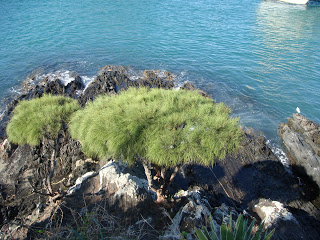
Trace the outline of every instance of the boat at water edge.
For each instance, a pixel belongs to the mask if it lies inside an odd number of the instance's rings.
[[[295,4],[300,4],[304,5],[308,3],[310,1],[308,0],[279,0],[279,1]]]

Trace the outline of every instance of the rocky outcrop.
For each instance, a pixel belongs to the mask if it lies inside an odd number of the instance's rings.
[[[5,222],[17,218],[23,219],[23,216],[27,215],[35,209],[37,203],[45,205],[50,197],[47,190],[47,179],[51,171],[50,162],[52,147],[51,149],[52,142],[46,140],[41,142],[40,146],[35,147],[31,147],[27,145],[19,146],[10,154],[7,154],[0,159],[2,167],[0,171],[1,176],[0,185],[2,189],[0,203],[3,207],[3,219]],[[54,193],[63,192],[74,183],[77,178],[83,174],[91,170],[95,170],[97,164],[93,161],[89,162],[81,159],[86,159],[84,155],[81,151],[80,144],[76,141],[71,139],[67,132],[62,130],[59,136],[59,143],[57,147],[58,151],[56,157],[56,166],[51,186]],[[8,145],[8,149],[3,152],[10,152],[12,146]]]
[[[175,76],[166,71],[152,70],[145,70],[143,76],[137,78],[137,77],[131,78],[126,68],[122,67],[112,66],[107,65],[101,70],[96,78],[89,85],[86,89],[84,93],[80,97],[79,101],[82,107],[89,101],[93,100],[98,96],[102,94],[114,94],[118,93],[121,89],[125,89],[129,87],[138,87],[165,88],[167,89],[175,87],[173,81]]]
[[[105,68],[101,70],[97,77],[89,84],[85,91],[80,97],[79,101],[81,105],[82,106],[83,106],[89,101],[91,101],[95,99],[99,95],[108,93],[110,94],[114,94],[119,90],[117,86],[121,86],[122,84],[126,84],[129,80],[129,78],[122,72],[125,71],[121,68],[115,69],[108,66],[105,67]]]
[[[76,75],[75,79],[65,86],[58,78],[51,81],[47,78],[35,84],[31,79],[25,83],[22,89],[22,94],[7,99],[9,102],[0,119],[0,141],[1,145],[0,156],[0,179],[1,195],[0,199],[1,211],[0,225],[17,218],[21,219],[18,224],[23,224],[23,219],[35,209],[38,203],[45,205],[48,200],[47,191],[45,182],[51,170],[50,164],[53,142],[47,139],[42,140],[39,146],[33,147],[26,145],[17,146],[9,142],[6,136],[5,129],[16,105],[21,101],[40,97],[44,94],[57,94],[77,98],[78,92],[82,90],[84,86],[80,77]],[[62,191],[73,184],[78,177],[91,169],[95,169],[96,164],[88,163],[80,164],[81,160],[85,159],[84,155],[81,151],[80,144],[71,138],[66,128],[62,128],[59,134],[55,148],[57,149],[56,160],[56,167],[52,181],[52,188],[54,192],[58,192]]]
[[[21,100],[39,97],[45,93],[62,94],[78,99],[82,106],[100,94],[114,94],[130,86],[139,86],[172,88],[174,76],[164,71],[146,71],[138,77],[132,78],[126,68],[120,67],[106,66],[82,93],[84,87],[80,77],[65,86],[57,79],[28,86],[23,94],[12,99],[0,121],[0,131],[3,135],[0,139],[0,165],[4,167],[0,171],[1,206],[0,225],[4,226],[1,231],[13,229],[11,225],[37,224],[35,218],[45,230],[52,219],[58,219],[57,223],[67,224],[72,220],[74,211],[80,216],[84,208],[89,209],[98,204],[106,204],[108,212],[116,214],[127,224],[136,227],[142,222],[158,233],[175,231],[176,237],[181,237],[181,231],[189,232],[188,239],[193,238],[190,234],[193,229],[207,223],[210,213],[218,226],[224,221],[223,217],[233,212],[235,216],[239,213],[256,206],[257,212],[261,219],[268,217],[263,212],[266,207],[257,202],[262,198],[272,200],[263,202],[281,215],[275,225],[271,220],[270,225],[277,228],[275,239],[286,239],[289,235],[285,232],[290,230],[290,224],[304,230],[302,234],[294,234],[289,238],[298,240],[300,236],[309,239],[320,237],[319,211],[310,201],[314,196],[308,196],[308,189],[301,188],[302,183],[284,167],[268,146],[264,137],[251,130],[245,129],[241,147],[237,153],[228,156],[211,168],[196,166],[185,166],[183,171],[179,172],[172,184],[170,195],[172,199],[165,205],[158,205],[153,202],[153,194],[149,189],[142,166],[137,165],[129,167],[117,162],[89,159],[81,152],[80,143],[71,139],[67,128],[61,129],[57,142],[57,160],[52,183],[53,192],[57,194],[64,193],[58,201],[52,200],[53,196],[46,196],[46,180],[51,168],[50,161],[53,141],[43,140],[38,147],[12,145],[6,138],[4,130],[15,106]],[[301,115],[297,115],[279,132],[291,139],[291,134],[298,140],[293,142],[313,151],[314,157],[319,157],[319,126],[304,119]],[[282,216],[291,213],[296,220],[295,225]],[[187,84],[182,88],[191,90],[195,89],[192,85]],[[293,127],[295,133],[290,133]],[[161,215],[164,211],[168,215]],[[206,93],[200,93],[207,97]],[[271,219],[275,219],[271,213]]]
[[[320,126],[316,123],[308,119],[301,114],[295,113],[292,118],[288,118],[288,122],[285,124],[281,124],[279,129],[279,133],[287,150],[288,154],[296,168],[301,174],[306,174],[311,177],[314,182],[320,187]]]
[[[303,234],[305,239],[314,239],[320,237],[320,231],[314,230],[320,228],[320,213],[316,206],[311,203],[317,196],[308,194],[309,189],[304,187],[300,184],[299,179],[288,171],[273,153],[266,143],[265,139],[250,129],[246,129],[242,142],[242,146],[237,153],[228,156],[223,160],[219,162],[212,168],[205,168],[198,166],[194,166],[185,173],[189,176],[186,184],[196,185],[202,188],[202,193],[206,194],[208,200],[213,207],[224,203],[228,206],[232,206],[239,212],[250,209],[262,198],[268,199],[279,202],[292,213],[300,225],[305,229]],[[283,229],[277,233],[275,239],[286,239],[286,230],[291,229],[286,227],[286,222],[282,222],[276,227]],[[297,235],[290,239],[301,239]]]
[[[288,203],[301,197],[300,190],[295,187],[298,186],[298,180],[286,170],[277,157],[273,153],[266,143],[265,139],[250,129],[244,129],[245,133],[243,137],[240,149],[235,154],[229,155],[221,161],[217,162],[215,166],[211,168],[206,168],[198,166],[194,166],[190,174],[190,180],[194,180],[194,184],[201,186],[207,191],[212,192],[220,201],[232,206],[233,205],[246,208],[247,205],[260,198],[270,198],[284,203]]]

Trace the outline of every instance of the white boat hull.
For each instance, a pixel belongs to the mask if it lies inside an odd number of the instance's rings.
[[[310,1],[308,0],[280,0],[280,1],[294,4],[303,4],[304,5],[308,3]]]

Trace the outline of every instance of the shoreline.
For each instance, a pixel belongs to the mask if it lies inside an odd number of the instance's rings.
[[[232,114],[235,116],[240,116],[241,125],[256,129],[256,131],[260,131],[271,143],[273,145],[275,144],[277,148],[282,148],[283,146],[277,132],[277,127],[286,119],[276,119],[269,113],[264,112],[263,108],[259,108],[256,106],[252,105],[251,100],[246,96],[242,99],[238,96],[233,94],[231,88],[229,92],[226,86],[222,86],[220,80],[215,83],[207,83],[216,87],[208,93],[216,101],[225,103],[232,108]],[[80,76],[85,86],[88,86],[94,79],[98,75],[79,75],[76,71],[68,70],[68,68],[62,68],[58,70],[54,69],[53,71],[49,69],[44,70],[40,67],[41,71],[34,70],[21,82],[8,92],[6,96],[1,99],[0,115],[5,111],[5,107],[13,96],[19,96],[29,84],[31,86],[47,79],[51,81],[57,78],[59,78],[64,85],[69,83],[76,76]],[[182,87],[184,83],[190,81],[187,72],[177,72],[172,74],[175,75],[175,84]],[[137,79],[143,77],[143,69],[130,67],[126,67],[128,73],[131,79]],[[201,76],[192,76],[191,81],[197,88],[208,91],[207,86],[201,82],[197,82],[197,78],[201,78]],[[163,72],[167,70],[162,69],[157,71]],[[265,120],[262,122],[259,120],[260,118]]]
[[[63,86],[66,86],[76,78],[80,77],[83,84],[84,84],[84,88],[78,91],[76,95],[81,95],[95,78],[99,75],[99,71],[96,75],[89,77],[85,75],[82,76],[73,71],[65,70],[57,70],[53,72],[49,71],[47,72],[43,72],[33,71],[36,72],[27,77],[24,81],[17,85],[11,92],[12,94],[2,99],[1,101],[5,103],[0,112],[0,120],[5,112],[6,112],[6,108],[11,101],[15,98],[20,96],[26,93],[31,89],[37,85],[43,86],[47,82],[54,82],[57,78]],[[284,165],[286,167],[288,167],[289,163],[288,157],[284,154],[284,146],[275,128],[274,131],[276,135],[272,138],[268,138],[264,132],[253,127],[247,127],[245,123],[240,125],[244,126],[242,127],[255,129],[255,131],[263,136],[267,141],[268,146],[271,148],[274,153]],[[128,74],[129,78],[133,80],[136,80],[144,77],[144,70],[140,70],[134,69],[130,67],[126,67],[120,66],[123,71],[125,68],[125,73]],[[175,86],[179,88],[188,82],[179,76],[172,74]],[[168,71],[165,70],[151,70],[157,72],[160,78],[165,76],[164,73]],[[113,67],[117,68],[117,66],[110,65]]]
[[[221,225],[221,217],[214,214],[222,211],[226,217],[231,211],[237,214],[246,212],[250,218],[260,222],[264,217],[262,209],[267,206],[272,206],[274,217],[268,228],[284,228],[288,231],[278,231],[274,235],[288,240],[308,236],[320,235],[320,220],[317,215],[319,211],[313,203],[319,195],[317,188],[309,188],[309,183],[304,178],[298,179],[296,175],[289,172],[271,150],[265,138],[252,129],[244,128],[244,137],[237,153],[229,155],[213,167],[202,167],[196,164],[184,167],[177,175],[168,204],[156,205],[145,187],[146,180],[141,165],[137,164],[131,167],[106,159],[91,159],[84,155],[79,142],[72,139],[67,128],[62,128],[57,143],[59,164],[53,177],[53,192],[58,194],[52,197],[41,193],[45,188],[43,178],[49,174],[50,142],[45,139],[36,147],[14,145],[4,141],[5,135],[1,136],[1,160],[6,163],[6,169],[2,169],[0,181],[1,194],[0,204],[3,208],[2,217],[5,221],[1,222],[3,235],[17,234],[17,239],[25,239],[25,235],[37,236],[42,233],[30,232],[30,229],[44,229],[54,216],[60,218],[54,210],[61,207],[64,216],[71,215],[69,208],[80,213],[84,206],[95,207],[94,203],[105,203],[109,212],[120,216],[133,225],[141,220],[140,215],[145,219],[153,219],[149,224],[163,235],[169,233],[172,220],[159,216],[159,208],[172,213],[175,219],[180,219],[178,224],[180,231],[187,231],[190,235],[194,228],[204,224],[209,212]],[[80,77],[75,76],[74,81],[64,85],[57,79],[32,86],[8,105],[7,111],[0,123],[2,134],[18,101],[40,97],[45,93],[57,94],[76,98],[82,107],[101,94],[116,94],[121,88],[143,86],[170,89],[174,88],[174,75],[168,72],[153,70],[145,70],[142,78],[129,79],[126,68],[119,66],[105,66],[88,86],[84,85]],[[188,90],[195,90],[205,97],[209,95],[190,84],[185,84],[182,88]],[[190,217],[182,218],[179,214],[191,205],[199,206],[183,212]],[[207,209],[199,215],[203,216],[198,219],[191,217],[198,213],[193,209]],[[20,226],[19,231],[14,231],[11,224]],[[65,193],[79,188],[69,196]],[[186,224],[192,219],[192,225]],[[286,224],[289,216],[290,225]],[[28,225],[29,229],[22,226]]]

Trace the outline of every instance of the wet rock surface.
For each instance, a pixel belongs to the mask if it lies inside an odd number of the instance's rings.
[[[121,89],[125,89],[129,87],[140,87],[138,86],[149,87],[164,88],[168,89],[173,88],[174,84],[173,81],[175,76],[165,71],[145,70],[143,75],[137,78],[131,79],[129,74],[126,68],[122,67],[112,66],[106,66],[100,71],[98,75],[89,85],[84,93],[80,97],[79,101],[82,107],[89,101],[93,100],[98,96],[102,94],[114,94],[118,93]]]
[[[209,213],[213,215],[217,225],[222,223],[222,213],[240,213],[246,210],[253,216],[263,218],[259,214],[252,212],[253,207],[258,204],[261,198],[278,202],[296,218],[297,229],[304,229],[303,233],[290,235],[290,239],[320,239],[320,212],[312,202],[315,196],[309,193],[305,182],[289,172],[273,153],[266,143],[264,137],[251,130],[246,129],[240,150],[236,153],[219,162],[212,168],[206,168],[196,165],[183,167],[172,184],[171,194],[172,198],[167,204],[161,205],[153,203],[153,195],[146,186],[146,179],[142,166],[126,167],[115,162],[105,162],[87,158],[81,151],[80,143],[71,138],[66,127],[60,131],[57,141],[57,162],[52,181],[53,192],[66,194],[53,201],[51,196],[46,196],[46,180],[50,170],[50,161],[52,150],[52,141],[44,139],[38,147],[12,145],[6,138],[5,129],[14,108],[19,101],[40,97],[45,93],[62,94],[78,99],[82,106],[100,94],[114,94],[130,86],[142,86],[172,88],[174,76],[164,71],[145,71],[140,77],[132,79],[126,68],[120,67],[106,66],[85,90],[80,76],[65,86],[57,78],[53,81],[27,85],[25,92],[11,100],[0,120],[0,167],[0,187],[1,191],[0,202],[1,209],[0,216],[1,233],[11,234],[21,232],[14,239],[34,239],[40,233],[31,229],[40,229],[49,230],[53,223],[69,224],[74,218],[73,212],[79,214],[85,209],[92,209],[97,205],[105,205],[108,212],[117,216],[134,229],[142,223],[147,234],[137,239],[148,239],[162,236],[169,230],[173,220],[177,222],[180,231],[187,231],[206,223]],[[297,135],[304,145],[309,144],[315,156],[319,156],[317,148],[319,142],[317,125],[304,120],[301,116],[296,116],[288,128],[294,127]],[[288,239],[288,233],[292,228],[290,221],[277,221],[275,239]],[[183,190],[192,192],[197,188],[197,194],[175,198],[176,193]],[[285,136],[287,128],[282,126],[280,133]],[[187,84],[183,88],[193,90],[193,85]],[[32,227],[28,229],[21,227],[25,224]],[[193,235],[189,232],[188,239],[192,239]]]

